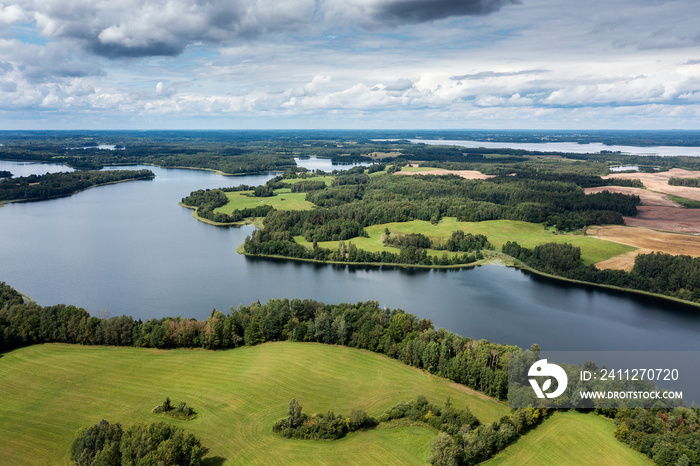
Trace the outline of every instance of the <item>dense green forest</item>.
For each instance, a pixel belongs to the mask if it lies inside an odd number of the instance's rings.
[[[130,180],[149,180],[156,176],[149,170],[142,170],[118,170],[96,171],[79,171],[64,173],[48,173],[44,175],[36,175],[7,179],[0,181],[0,201],[41,200],[64,196],[95,186]]]
[[[636,256],[634,265],[631,271],[605,269],[601,270],[592,265],[586,266],[580,261],[580,248],[567,244],[549,243],[537,246],[532,249],[522,247],[516,242],[508,242],[502,248],[503,252],[521,261],[534,269],[556,276],[598,284],[638,290],[669,296],[693,302],[700,302],[700,259],[685,255],[673,255],[656,252]]]

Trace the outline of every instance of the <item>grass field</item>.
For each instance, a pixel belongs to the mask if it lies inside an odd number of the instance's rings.
[[[526,435],[485,464],[489,466],[506,465],[563,465],[567,464],[586,465],[612,464],[617,465],[649,465],[654,464],[644,455],[635,451],[613,438],[614,425],[611,421],[593,414],[585,414],[574,412],[553,413],[554,414],[540,426]]]
[[[349,435],[337,441],[288,440],[271,434],[272,423],[286,415],[289,401],[295,397],[307,413],[322,412],[332,409],[346,415],[353,409],[363,409],[375,417],[401,400],[408,401],[423,393],[434,403],[443,404],[448,394],[454,406],[468,405],[473,413],[484,422],[496,420],[509,411],[506,406],[482,395],[382,356],[345,347],[305,343],[278,342],[226,351],[182,350],[161,350],[52,344],[32,346],[0,355],[0,448],[2,465],[68,464],[70,444],[77,430],[105,419],[127,426],[137,422],[154,422],[164,419],[149,412],[168,395],[175,404],[184,401],[198,412],[197,418],[191,421],[166,420],[196,434],[210,450],[211,464],[421,464],[429,455],[428,444],[436,432],[422,427],[381,428]]]
[[[324,176],[314,176],[306,178],[286,179],[285,178],[284,183],[291,184],[295,184],[304,181],[324,181],[327,186],[331,186],[332,180],[336,177],[329,175]]]
[[[548,242],[569,243],[581,248],[582,258],[586,264],[592,264],[634,250],[634,247],[581,235],[567,234],[554,234],[552,230],[546,230],[539,224],[518,221],[500,220],[477,222],[457,222],[455,218],[445,217],[436,226],[426,221],[417,220],[406,222],[375,225],[366,228],[369,238],[359,237],[351,240],[358,248],[370,251],[378,251],[385,250],[399,253],[398,248],[385,248],[380,241],[386,227],[392,233],[421,233],[436,241],[448,239],[453,231],[461,229],[468,233],[485,235],[493,245],[499,248],[508,241],[516,241],[522,246],[530,248]],[[320,242],[319,246],[330,248],[337,248],[338,241]],[[442,255],[444,251],[432,251],[430,255]],[[296,237],[296,241],[306,245],[302,237]]]
[[[306,193],[291,193],[290,189],[287,188],[275,190],[275,195],[270,197],[255,197],[251,196],[252,191],[247,191],[227,192],[226,195],[229,199],[228,203],[219,208],[214,211],[230,214],[236,209],[253,208],[257,206],[270,205],[279,210],[309,210],[315,207],[315,205],[305,200]]]

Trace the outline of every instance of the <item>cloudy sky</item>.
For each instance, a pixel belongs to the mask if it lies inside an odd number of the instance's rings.
[[[700,129],[700,0],[116,0],[0,0],[0,129],[245,128],[340,128],[519,129]]]

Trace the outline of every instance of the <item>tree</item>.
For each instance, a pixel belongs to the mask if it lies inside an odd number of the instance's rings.
[[[452,437],[445,433],[443,431],[431,441],[430,446],[431,455],[429,460],[433,465],[440,466],[455,466],[460,464],[459,457],[460,455],[459,448],[455,443]]]
[[[120,423],[111,424],[104,419],[92,427],[80,429],[77,433],[71,449],[71,460],[76,462],[79,466],[88,465],[100,465],[109,466],[113,465],[117,466],[121,464],[120,444],[123,433]]]

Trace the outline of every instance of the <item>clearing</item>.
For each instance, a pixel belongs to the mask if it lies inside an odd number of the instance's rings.
[[[504,465],[562,465],[566,464],[589,465],[611,464],[618,465],[652,465],[652,461],[641,453],[633,450],[612,437],[615,427],[612,421],[593,414],[585,414],[573,412],[556,412],[541,425],[523,437],[490,460],[484,463],[489,466]]]
[[[165,420],[195,434],[210,450],[208,457],[217,460],[214,464],[297,464],[320,463],[345,464],[421,464],[426,462],[434,431],[420,426],[376,429],[352,434],[338,441],[288,440],[272,434],[272,423],[286,416],[290,399],[296,398],[307,413],[333,411],[348,415],[352,409],[364,409],[375,418],[401,400],[408,401],[423,393],[432,402],[443,405],[448,395],[455,406],[467,406],[483,422],[493,422],[509,412],[507,406],[472,390],[374,353],[345,347],[308,343],[277,342],[223,351],[187,350],[158,350],[141,348],[47,344],[23,348],[0,355],[0,441],[3,465],[68,464],[70,447],[77,429],[97,423],[102,419],[128,426],[138,422],[156,422],[164,419],[150,411],[167,397],[185,402],[197,412],[196,419],[189,421]]]
[[[237,209],[252,208],[264,205],[270,205],[276,209],[281,210],[309,210],[315,208],[314,204],[305,200],[306,192],[292,193],[289,188],[279,189],[274,191],[275,195],[268,197],[256,197],[252,196],[252,191],[247,191],[225,192],[229,202],[214,211],[230,214]]]
[[[472,170],[449,170],[430,167],[418,167],[418,164],[412,164],[409,166],[405,167],[400,171],[393,173],[396,175],[439,175],[454,174],[466,179],[486,179],[494,177],[496,175],[486,175],[478,171]]]

